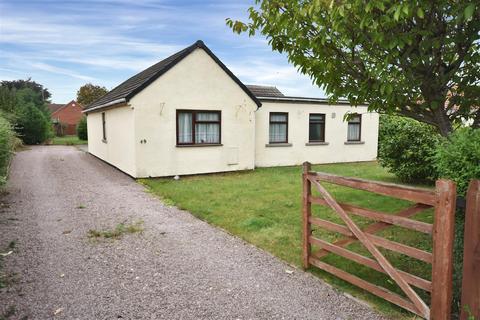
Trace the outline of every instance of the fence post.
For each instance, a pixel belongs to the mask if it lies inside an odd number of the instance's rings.
[[[309,198],[311,194],[311,182],[307,179],[309,170],[311,172],[311,164],[308,162],[303,162],[303,193],[302,214],[303,220],[302,237],[302,241],[303,245],[302,248],[303,268],[308,269],[310,265],[309,263],[309,259],[311,252],[311,246],[309,242],[309,237],[311,233],[311,226],[309,220],[310,215],[311,217],[311,204]]]
[[[465,216],[464,239],[463,273],[461,305],[461,319],[466,320],[470,315],[476,319],[480,319],[480,180],[471,180],[466,197],[467,202]]]
[[[432,284],[431,305],[430,320],[451,319],[452,287],[453,261],[453,249],[456,201],[456,186],[453,181],[441,179],[436,181],[436,192],[437,200],[434,213],[433,234],[433,251],[432,274]]]

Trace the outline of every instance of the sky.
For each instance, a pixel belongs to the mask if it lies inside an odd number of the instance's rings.
[[[75,98],[78,88],[88,82],[104,86],[111,89],[138,72],[199,40],[203,40],[219,59],[245,84],[276,85],[285,95],[315,97],[325,97],[324,91],[312,84],[309,78],[298,73],[293,65],[289,64],[286,56],[272,51],[264,37],[234,34],[225,24],[225,18],[231,18],[246,21],[248,16],[247,9],[254,4],[254,0],[192,0],[186,1],[145,0],[0,0],[0,80],[25,79],[29,78],[45,86],[52,94],[52,102],[65,103]]]

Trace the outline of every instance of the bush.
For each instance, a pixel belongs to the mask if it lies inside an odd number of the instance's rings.
[[[77,135],[80,140],[88,140],[87,125],[87,121],[86,117],[83,117],[79,122],[77,126]]]
[[[405,182],[425,182],[434,181],[437,175],[433,160],[436,147],[440,140],[440,136],[433,127],[419,122],[415,120],[397,116],[382,116],[380,120],[378,159],[380,164],[394,174],[401,180]]]
[[[460,196],[465,194],[471,179],[480,179],[480,129],[462,128],[457,130],[453,133],[438,146],[435,156],[436,169],[440,177],[450,179],[456,182],[457,186],[457,192]]]
[[[26,104],[17,110],[17,127],[15,128],[21,138],[25,144],[37,144],[42,143],[53,136],[51,123],[41,111],[31,103]]]
[[[12,156],[15,145],[15,140],[16,138],[10,123],[0,114],[0,187],[4,184],[6,179],[7,171],[11,156]]]

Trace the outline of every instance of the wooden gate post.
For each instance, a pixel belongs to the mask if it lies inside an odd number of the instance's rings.
[[[462,287],[461,310],[461,319],[466,320],[470,316],[474,316],[475,319],[480,319],[480,180],[471,180],[466,199],[467,200],[465,217],[464,238],[463,274]]]
[[[452,289],[453,261],[453,248],[455,219],[456,197],[456,186],[453,181],[441,179],[436,181],[436,188],[437,202],[435,207],[433,229],[433,251],[432,274],[432,283],[431,306],[430,319],[438,320],[451,318]]]
[[[308,162],[303,162],[303,192],[302,215],[303,221],[302,236],[302,240],[303,244],[302,248],[303,268],[308,269],[310,265],[309,263],[309,259],[311,252],[311,246],[309,242],[309,237],[311,234],[311,227],[309,219],[311,215],[311,204],[310,200],[311,190],[311,183],[308,179],[308,172],[311,171],[311,164]]]

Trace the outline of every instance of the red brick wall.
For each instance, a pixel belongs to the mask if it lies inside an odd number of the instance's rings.
[[[66,125],[65,135],[76,135],[76,127],[81,118],[83,117],[81,105],[74,101],[71,101],[65,106],[59,109],[51,115],[53,120],[57,120],[62,123]]]

